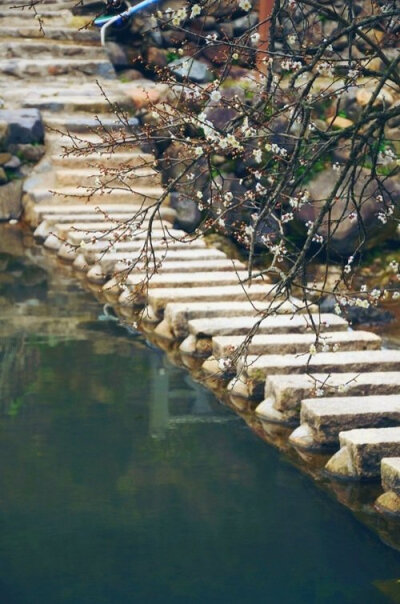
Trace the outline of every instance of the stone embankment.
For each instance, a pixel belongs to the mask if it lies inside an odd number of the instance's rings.
[[[380,479],[381,471],[385,493],[378,501],[378,509],[400,512],[400,409],[400,350],[382,350],[380,337],[366,331],[352,331],[345,320],[330,313],[323,314],[313,305],[306,311],[297,298],[276,298],[272,284],[257,278],[251,285],[238,282],[246,277],[245,266],[202,240],[193,240],[174,226],[175,211],[165,204],[152,224],[152,252],[157,270],[155,275],[143,284],[143,266],[138,260],[147,239],[147,217],[139,229],[128,225],[131,216],[151,206],[163,195],[159,174],[148,168],[149,157],[126,142],[117,148],[113,137],[138,126],[134,117],[129,117],[131,84],[120,83],[99,44],[97,32],[72,28],[69,2],[47,1],[44,15],[46,38],[42,37],[29,12],[12,9],[13,18],[5,17],[18,0],[4,4],[0,16],[0,46],[8,51],[0,62],[0,81],[5,108],[40,108],[46,128],[46,155],[24,185],[24,215],[37,237],[54,257],[70,265],[73,272],[103,300],[111,301],[119,315],[137,323],[165,349],[173,348],[198,379],[229,392],[233,406],[251,411],[253,424],[270,435],[274,425],[291,427],[290,443],[303,455],[316,451],[329,455],[324,471],[335,479]],[[231,358],[265,310],[272,311],[249,343],[247,357]],[[320,327],[321,350],[308,354],[315,339],[311,321]],[[112,110],[116,105],[128,111],[122,124]],[[137,87],[154,85],[144,81],[133,83]]]

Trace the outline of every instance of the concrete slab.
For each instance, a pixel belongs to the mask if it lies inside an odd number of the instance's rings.
[[[253,323],[255,319],[252,317],[260,316],[262,312],[266,312],[287,313],[291,316],[301,308],[301,302],[295,298],[290,298],[289,300],[279,301],[275,303],[271,301],[262,302],[243,300],[245,301],[230,301],[228,306],[225,301],[205,302],[173,303],[167,304],[165,311],[164,325],[160,325],[156,332],[165,337],[171,337],[175,339],[181,339],[189,336],[189,323],[194,320],[201,320],[208,321],[219,320],[220,317],[227,321],[228,318],[241,320],[248,317]]]
[[[149,290],[148,304],[152,307],[154,314],[161,319],[166,305],[171,302],[179,302],[183,303],[194,302],[224,302],[226,309],[230,307],[232,301],[247,301],[260,302],[264,301],[264,306],[266,305],[273,289],[271,285],[254,284],[250,286],[233,285],[205,287],[179,288],[157,288]]]
[[[395,395],[339,397],[308,399],[303,400],[301,404],[300,425],[291,435],[289,439],[293,445],[301,448],[310,449],[333,446],[337,445],[339,432],[359,428],[380,428],[400,425],[400,394]]]
[[[246,348],[247,353],[251,355],[274,354],[292,354],[307,353],[315,341],[315,333],[291,333],[279,334],[273,333],[271,334],[256,334]],[[381,338],[373,333],[364,331],[344,331],[340,332],[328,332],[321,335],[320,340],[319,349],[322,350],[327,347],[331,350],[335,347],[342,351],[347,350],[378,350],[381,346]],[[217,359],[229,356],[245,342],[245,336],[231,336],[214,336],[212,340],[212,354]]]
[[[334,476],[344,479],[379,479],[381,460],[387,457],[396,457],[400,456],[400,427],[357,429],[339,433],[340,449],[328,462],[325,467],[327,472]]]
[[[300,405],[302,400],[320,395],[324,397],[345,396],[360,396],[400,394],[400,372],[393,371],[372,372],[368,371],[360,373],[327,373],[280,375],[282,374],[271,375],[266,378],[264,394],[265,400],[258,405],[255,411],[260,419],[271,422],[288,423],[299,423]]]
[[[364,351],[353,351],[318,353],[313,356],[309,355],[264,355],[258,356],[250,355],[238,363],[237,372],[246,383],[250,397],[254,395],[258,399],[262,396],[265,380],[268,376],[276,374],[333,373],[354,373],[372,371],[400,371],[400,350],[378,350],[373,352],[366,350]],[[232,387],[234,392],[234,384]]]

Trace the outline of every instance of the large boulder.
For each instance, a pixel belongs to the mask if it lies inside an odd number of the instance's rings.
[[[396,212],[386,220],[382,219],[386,212],[389,205],[394,204],[395,208],[400,204],[400,179],[396,176],[384,179],[385,190],[381,191],[376,180],[372,179],[368,170],[362,169],[354,186],[354,197],[359,207],[361,222],[357,217],[357,210],[352,201],[348,199],[347,190],[342,191],[332,207],[330,218],[326,217],[319,231],[326,241],[329,234],[330,242],[330,248],[336,253],[345,257],[352,255],[360,245],[365,249],[370,249],[385,242],[395,235],[397,227]],[[332,168],[328,168],[316,176],[308,185],[308,190],[310,194],[310,202],[303,206],[297,215],[303,223],[316,220],[322,206],[337,182],[338,172]]]
[[[189,57],[184,57],[172,61],[168,66],[175,76],[183,80],[187,79],[197,83],[204,83],[212,81],[215,78],[206,64],[196,59]]]
[[[21,144],[43,143],[44,139],[44,127],[39,110],[34,108],[24,108],[26,109],[8,110],[0,110],[0,123],[5,123],[9,126],[7,128],[6,141],[7,144]]]

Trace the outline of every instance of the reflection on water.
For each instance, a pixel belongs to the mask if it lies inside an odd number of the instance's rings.
[[[57,271],[45,272],[34,249],[25,249],[20,239],[6,243],[10,232],[0,228],[0,401],[0,604],[233,604],[257,602],[288,604],[397,602],[396,579],[400,577],[400,555],[384,545],[344,509],[319,490],[276,451],[260,440],[228,409],[219,404],[209,392],[191,380],[187,373],[170,364],[166,356],[150,348],[142,336],[128,333],[104,315],[101,305]]]

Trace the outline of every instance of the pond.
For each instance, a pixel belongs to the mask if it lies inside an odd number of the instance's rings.
[[[374,604],[399,601],[400,553],[384,545],[377,536],[288,462],[276,449],[263,442],[232,412],[153,347],[139,334],[122,329],[92,296],[59,271],[47,270],[39,251],[27,244],[18,228],[0,227],[0,600],[1,604],[237,604],[247,602],[290,604]]]

